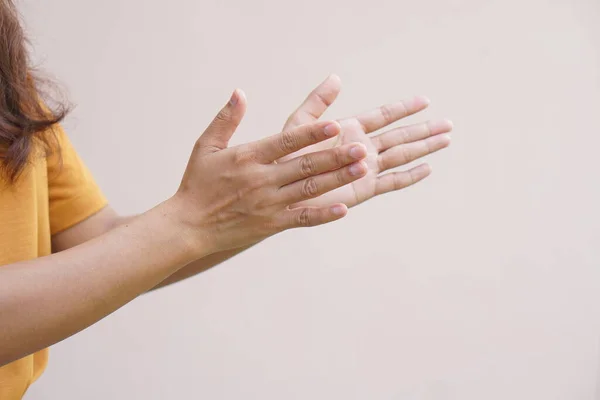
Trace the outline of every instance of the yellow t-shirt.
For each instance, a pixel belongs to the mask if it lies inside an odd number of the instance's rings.
[[[51,254],[51,236],[84,220],[101,209],[106,205],[106,200],[97,186],[88,170],[78,156],[63,130],[58,126],[54,129],[61,152],[53,151],[49,157],[43,156],[40,146],[32,152],[30,163],[16,182],[11,185],[0,177],[0,266]],[[38,378],[46,367],[48,358],[48,348],[4,366],[0,368],[0,400],[14,400],[21,399],[30,384]]]

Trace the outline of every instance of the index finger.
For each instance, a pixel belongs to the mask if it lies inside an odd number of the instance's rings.
[[[267,163],[271,163],[276,160],[313,144],[326,140],[339,134],[341,130],[339,123],[332,121],[327,121],[323,122],[317,122],[300,126],[284,132],[259,140],[253,144],[254,150],[259,154],[260,161]]]
[[[340,91],[340,80],[338,76],[334,74],[332,74],[313,90],[299,107],[291,114],[286,123],[284,129],[285,131],[289,126],[289,128],[318,120],[328,108],[334,102]]]

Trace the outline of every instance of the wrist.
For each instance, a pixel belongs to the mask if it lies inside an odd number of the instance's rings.
[[[164,217],[168,219],[168,224],[174,235],[180,243],[186,256],[190,258],[190,262],[197,260],[215,252],[211,243],[209,235],[197,226],[194,222],[198,217],[191,215],[190,207],[186,207],[185,202],[176,195],[156,207]]]

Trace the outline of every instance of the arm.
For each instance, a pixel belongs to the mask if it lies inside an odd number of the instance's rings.
[[[406,171],[379,175],[380,173],[410,162],[446,147],[449,143],[449,138],[446,134],[452,129],[452,124],[447,120],[432,121],[393,129],[376,136],[370,135],[373,131],[384,128],[402,118],[418,112],[427,107],[428,102],[421,97],[411,100],[388,105],[340,121],[344,129],[341,135],[318,143],[278,160],[280,162],[312,151],[329,149],[358,142],[364,144],[368,151],[367,162],[369,166],[369,173],[363,178],[341,188],[305,202],[309,206],[323,206],[337,201],[351,207],[382,193],[403,189],[427,177],[431,171],[426,163]],[[340,79],[335,75],[331,75],[313,90],[287,120],[283,130],[291,130],[301,125],[316,122],[336,99],[340,92]],[[136,217],[120,217],[108,207],[96,215],[53,238],[53,244],[56,250],[66,249],[90,239]],[[217,253],[193,261],[167,278],[154,288],[162,287],[191,277],[221,263],[247,249],[247,247]]]
[[[311,124],[249,144],[228,148],[228,142],[245,112],[245,101],[241,93],[235,92],[232,99],[197,141],[177,193],[167,201],[133,220],[87,242],[47,257],[1,266],[0,271],[0,366],[55,343],[89,326],[153,287],[188,263],[211,254],[251,245],[286,229],[318,225],[342,218],[348,212],[344,205],[290,209],[290,205],[322,194],[364,176],[367,167],[349,155],[351,146],[299,157],[277,165],[273,161],[307,146],[340,133],[340,125],[334,122]],[[314,167],[309,171],[301,167],[308,163]],[[366,151],[361,146],[363,159]]]
[[[192,249],[186,241],[181,224],[175,221],[173,206],[164,204],[141,216],[131,223],[123,226],[82,245],[47,257],[3,266],[0,270],[0,366],[51,345],[81,330],[106,316],[157,284],[193,259],[198,253],[205,254],[210,251],[207,246],[199,245],[197,249]]]
[[[53,252],[62,251],[90,240],[119,226],[133,221],[138,216],[120,216],[111,208],[107,206],[103,210],[78,224],[52,237]],[[301,104],[289,117],[283,130],[290,130],[302,125],[317,121],[337,97],[340,91],[340,82],[336,75],[332,75],[314,89]],[[196,275],[222,263],[249,248],[250,246],[216,253],[191,262],[168,277],[152,289],[160,288]]]
[[[89,241],[120,226],[130,224],[141,216],[134,216],[120,217],[109,205],[101,211],[78,224],[52,237],[53,252],[60,252]],[[218,265],[223,262],[244,251],[251,246],[215,253],[190,262],[182,268],[169,275],[162,281],[150,289],[152,290],[172,284],[196,275]]]

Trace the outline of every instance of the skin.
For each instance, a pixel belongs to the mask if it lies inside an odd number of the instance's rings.
[[[252,143],[229,148],[228,142],[245,114],[246,102],[242,92],[237,91],[196,143],[177,194],[145,213],[135,217],[119,217],[110,207],[52,238],[54,255],[3,266],[0,273],[0,366],[58,342],[91,325],[147,291],[194,275],[283,230],[318,225],[338,220],[347,214],[347,208],[380,194],[408,186],[425,178],[431,170],[426,166],[419,166],[406,172],[380,173],[448,145],[449,141],[443,134],[452,128],[445,122],[394,130],[372,137],[366,135],[426,106],[425,99],[419,98],[345,120],[322,122],[316,121],[339,93],[339,80],[334,75],[320,85],[288,120],[282,133]]]
[[[436,120],[385,130],[377,135],[372,135],[376,131],[382,129],[403,118],[423,110],[429,105],[429,100],[423,97],[417,97],[410,100],[386,105],[352,117],[338,120],[343,130],[338,136],[310,146],[277,160],[282,162],[313,152],[342,147],[354,143],[359,143],[365,146],[367,153],[365,160],[368,166],[368,172],[364,177],[320,196],[292,206],[325,206],[336,203],[342,203],[349,207],[355,206],[376,196],[392,191],[401,190],[426,178],[432,171],[427,163],[420,164],[408,170],[382,174],[384,172],[406,164],[447,147],[450,143],[449,133],[453,127],[452,122],[445,119]],[[64,250],[89,240],[115,227],[132,221],[136,216],[119,216],[112,208],[108,207],[81,223],[53,237],[53,246],[56,251]],[[316,122],[334,102],[340,93],[341,85],[340,79],[335,75],[331,75],[316,87],[290,116],[283,127],[283,132],[302,125]],[[153,289],[166,286],[198,274],[246,250],[248,246],[212,254],[190,263],[167,278]]]

